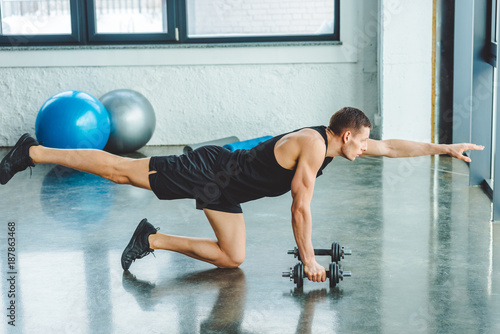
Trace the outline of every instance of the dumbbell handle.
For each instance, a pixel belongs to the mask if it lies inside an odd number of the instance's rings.
[[[331,249],[314,249],[314,254],[317,255],[331,255],[332,251]],[[298,255],[298,250],[299,249],[295,248],[291,250],[288,250],[287,254],[293,254]],[[342,246],[341,251],[342,251],[344,255],[352,255],[352,251],[350,250],[345,250]]]
[[[314,249],[315,256],[316,255],[331,255],[332,251],[331,249]],[[341,251],[342,251],[344,255],[351,255],[352,253],[352,251],[350,250],[344,250],[342,246]],[[289,254],[293,254],[294,253],[289,253]],[[288,251],[290,252],[290,250]]]
[[[314,251],[315,255],[330,255],[331,251],[332,250],[324,249],[315,249]]]
[[[282,272],[282,277],[293,277],[293,268],[290,268],[290,271],[286,272]],[[342,277],[350,277],[352,276],[352,272],[350,271],[345,271],[341,270],[341,273]],[[330,271],[328,270],[326,270],[326,275],[327,277],[330,275]],[[304,271],[304,277],[308,278],[307,277],[306,273]]]

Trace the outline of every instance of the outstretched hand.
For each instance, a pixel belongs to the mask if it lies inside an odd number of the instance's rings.
[[[463,155],[464,152],[470,150],[483,150],[485,146],[468,143],[462,143],[458,144],[451,144],[447,146],[449,146],[449,150],[448,154],[452,157],[462,160],[466,162],[471,162],[471,159],[468,157]]]

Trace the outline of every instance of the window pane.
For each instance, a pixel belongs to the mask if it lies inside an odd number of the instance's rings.
[[[95,0],[96,26],[97,33],[160,33],[167,32],[166,0]]]
[[[2,35],[46,35],[71,34],[71,23],[70,0],[39,0],[35,1],[29,0],[0,0],[1,24],[1,31]]]
[[[297,0],[236,0],[232,1],[222,0],[188,0],[188,37],[218,37],[251,36],[308,35],[333,34],[334,0],[315,0],[311,1]]]

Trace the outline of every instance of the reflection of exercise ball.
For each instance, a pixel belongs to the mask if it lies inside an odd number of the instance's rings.
[[[40,196],[43,211],[53,219],[66,226],[75,229],[92,227],[104,221],[107,217],[113,205],[114,199],[112,188],[113,184],[109,181],[92,174],[88,174],[65,167],[57,165],[50,170],[43,180]]]
[[[156,123],[156,119],[153,107],[147,99],[141,94],[135,91],[126,89],[112,91],[103,95],[100,99],[103,104],[109,112],[111,123],[111,128],[109,140],[104,150],[115,153],[127,153],[135,151],[143,146],[149,141],[153,134]]]
[[[110,134],[110,119],[108,113],[102,103],[96,98],[87,93],[79,91],[64,91],[53,96],[44,103],[39,112],[36,119],[35,128],[36,137],[39,142],[43,142],[44,146],[55,148],[86,148],[103,149],[107,142]]]

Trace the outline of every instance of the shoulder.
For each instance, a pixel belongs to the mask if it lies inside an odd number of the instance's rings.
[[[297,153],[297,159],[298,165],[307,165],[313,170],[317,170],[322,165],[326,155],[326,151],[327,147],[323,138],[318,132],[318,131],[308,128],[298,131],[296,139],[297,143],[298,152]]]
[[[321,134],[317,131],[310,128],[306,128],[298,131],[297,141],[301,148],[301,153],[306,155],[313,154],[316,156],[320,156],[322,160],[326,154],[326,146],[325,141]]]
[[[311,128],[304,128],[294,132],[290,133],[285,136],[284,137],[295,141],[300,144],[310,144],[314,145],[323,144],[323,146],[325,146],[323,137],[322,136],[319,132]]]
[[[290,133],[282,137],[277,143],[275,149],[275,156],[279,164],[288,169],[294,169],[299,162],[304,163],[306,161],[314,165],[321,164],[323,161],[326,154],[326,146],[323,137],[317,131],[310,128],[306,128]]]
[[[290,149],[299,155],[304,154],[314,153],[315,154],[319,152],[326,153],[326,145],[322,136],[317,131],[310,128],[305,128],[295,132],[289,133],[279,140],[278,145],[282,145]]]

